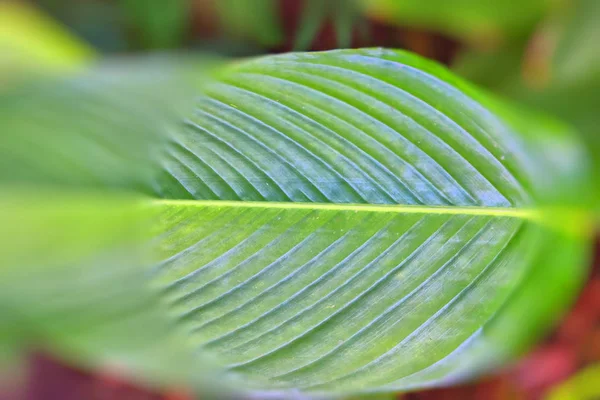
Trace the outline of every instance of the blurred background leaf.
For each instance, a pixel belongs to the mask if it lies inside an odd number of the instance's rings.
[[[43,75],[68,72],[72,72],[95,59],[96,53],[90,46],[77,38],[62,25],[46,15],[38,9],[26,3],[16,2],[0,2],[0,87],[5,85],[19,76]]]
[[[600,364],[594,364],[584,369],[568,380],[552,390],[546,399],[549,400],[592,400],[600,398]]]
[[[148,263],[153,261],[145,255],[153,213],[140,198],[95,191],[35,187],[23,188],[2,185],[0,189],[0,238],[3,248],[0,258],[0,317],[3,321],[0,331],[4,346],[11,345],[25,351],[43,349],[83,368],[113,370],[131,379],[158,387],[168,384],[182,384],[210,388],[210,383],[205,381],[213,372],[207,362],[188,348],[186,338],[175,328],[155,289],[149,284]]]
[[[150,284],[149,264],[156,261],[147,256],[154,211],[146,205],[146,195],[152,194],[170,132],[193,105],[208,67],[201,57],[180,58],[158,55],[104,62],[71,75],[11,86],[0,93],[0,111],[2,126],[0,141],[0,239],[4,246],[0,256],[0,312],[4,323],[0,328],[4,353],[41,348],[83,367],[113,370],[156,387],[175,383],[209,390],[214,370],[204,370],[211,364],[188,348],[185,337],[175,328],[155,288]]]
[[[279,45],[284,39],[282,28],[279,21],[278,14],[278,7],[279,5],[277,0],[219,0],[214,3],[220,21],[226,34],[233,36],[231,37],[246,38],[252,40],[265,47],[274,47]]]
[[[135,49],[140,44],[133,41],[128,32],[132,31],[133,22],[127,19],[124,14],[124,10],[116,0],[86,0],[82,1],[72,0],[35,0],[34,2],[39,8],[70,28],[70,30],[90,44],[100,53],[122,53],[126,51]]]
[[[3,123],[3,134],[0,138],[0,182],[14,184],[46,184],[92,188],[99,187],[152,193],[151,182],[158,162],[161,145],[166,139],[164,132],[178,123],[182,115],[193,106],[193,100],[203,79],[204,57],[168,57],[157,55],[102,63],[72,76],[56,78],[41,82],[23,83],[0,93],[0,118]]]
[[[328,1],[312,0],[305,0],[295,39],[294,50],[298,51],[310,49],[317,35],[327,22],[331,22],[334,28],[337,44],[337,48],[347,48],[351,46],[353,33],[356,24],[360,23],[361,17],[361,9],[357,0],[332,0]]]

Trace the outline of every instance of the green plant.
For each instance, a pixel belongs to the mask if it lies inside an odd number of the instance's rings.
[[[81,77],[11,90],[2,96],[1,182],[5,194],[0,233],[3,245],[0,311],[17,331],[3,330],[4,343],[35,341],[82,364],[118,366],[159,382],[184,381],[205,388],[215,381],[229,384],[231,389],[280,391],[297,390],[324,395],[404,390],[466,379],[500,365],[528,347],[570,302],[584,275],[590,235],[588,164],[576,136],[556,121],[510,107],[485,94],[434,63],[405,52],[377,48],[267,57],[220,66],[199,81],[188,64],[154,70],[149,63],[95,69]]]

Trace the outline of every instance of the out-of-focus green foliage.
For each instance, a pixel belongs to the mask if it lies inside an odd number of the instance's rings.
[[[224,0],[215,2],[222,23],[229,34],[252,40],[267,48],[281,46],[284,40],[284,36],[280,20],[280,13],[281,1],[275,0]],[[308,0],[302,3],[302,10],[294,40],[294,49],[299,50],[305,50],[310,48],[312,43],[319,32],[327,22],[332,22],[335,30],[338,47],[345,48],[350,46],[353,32],[359,23],[362,9],[358,0]]]
[[[574,0],[571,6],[566,8],[561,18],[564,23],[557,27],[559,37],[556,49],[552,57],[552,81],[565,84],[576,84],[582,81],[600,80],[600,50],[597,42],[600,38],[600,2],[592,0]]]
[[[0,117],[3,127],[0,139],[0,179],[5,183],[47,184],[93,188],[99,187],[152,193],[151,178],[165,139],[164,132],[183,117],[192,106],[192,101],[203,79],[203,59],[149,56],[144,58],[109,62],[71,76],[15,86],[0,93]]]
[[[295,37],[295,50],[305,50],[309,48],[320,30],[326,22],[332,22],[336,33],[337,44],[339,48],[346,48],[350,46],[352,39],[352,34],[359,19],[361,10],[356,0],[333,0],[325,2],[318,0],[308,0],[305,4]]]
[[[546,400],[593,400],[600,397],[600,364],[596,364],[587,367],[552,390],[550,394],[546,398]]]
[[[4,346],[43,348],[83,367],[118,371],[125,376],[144,380],[152,385],[179,384],[210,387],[208,365],[186,345],[186,338],[173,326],[157,294],[146,278],[148,269],[147,244],[152,213],[141,198],[98,191],[83,191],[66,188],[11,186],[2,182],[0,189],[0,240],[2,244],[0,259],[0,317],[3,322],[0,333]]]
[[[596,174],[600,177],[600,118],[597,107],[600,103],[600,51],[597,44],[600,39],[600,2],[593,0],[576,0],[568,7],[559,9],[548,17],[532,37],[511,43],[488,52],[470,50],[457,59],[454,69],[462,75],[508,97],[557,116],[570,123],[583,134],[596,165]]]
[[[121,53],[125,51],[140,50],[172,49],[181,47],[187,37],[191,20],[192,2],[188,0],[174,0],[170,1],[152,0],[116,0],[112,1],[94,0],[81,1],[77,0],[62,0],[58,2],[51,0],[37,0],[41,7],[68,26],[79,35],[95,46],[99,52]]]
[[[132,50],[140,47],[140,43],[133,40],[133,35],[128,35],[128,29],[130,25],[124,15],[124,11],[118,1],[90,0],[81,1],[77,0],[34,0],[40,8],[65,25],[73,32],[95,48],[100,53],[122,53],[128,50]]]
[[[84,43],[76,39],[59,24],[45,15],[39,10],[21,2],[2,2],[0,6],[0,86],[7,84],[21,76],[42,75],[70,72],[88,63],[95,58],[95,51]]]
[[[509,38],[521,36],[528,33],[533,26],[543,17],[548,8],[554,4],[555,0],[527,0],[516,3],[511,0],[412,0],[362,0],[363,5],[371,16],[384,21],[404,26],[427,28],[464,39],[471,43],[483,44],[505,40]]]
[[[124,12],[124,16],[131,21],[135,36],[144,48],[151,49],[173,48],[178,46],[182,41],[189,24],[190,18],[190,0],[119,0]]]
[[[71,76],[19,85],[0,92],[2,134],[0,138],[0,243],[0,312],[3,323],[0,329],[3,350],[33,346],[46,349],[83,366],[118,370],[154,385],[171,384],[201,385],[204,390],[211,386],[211,364],[187,347],[186,340],[173,324],[156,291],[150,283],[148,270],[154,261],[148,248],[155,212],[147,206],[147,195],[153,192],[170,127],[176,126],[193,102],[203,78],[203,64],[194,59],[166,58],[157,56],[106,63]]]
[[[283,40],[283,34],[278,15],[278,0],[220,0],[213,3],[218,13],[220,20],[226,32],[234,37],[248,38],[266,47],[279,46]]]

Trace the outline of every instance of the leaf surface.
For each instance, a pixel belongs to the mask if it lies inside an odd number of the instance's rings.
[[[566,211],[558,230],[548,209],[573,206],[586,191],[584,155],[573,137],[544,120],[537,129],[528,129],[537,122],[520,116],[434,64],[403,52],[370,49],[267,57],[234,65],[207,85],[195,111],[173,134],[157,193],[167,199],[155,202],[163,225],[157,231],[160,264],[154,281],[164,288],[165,299],[200,351],[214,354],[232,376],[257,389],[298,389],[321,393],[407,389],[456,380],[494,366],[531,341],[571,297],[582,275],[586,225]],[[539,291],[554,290],[545,306],[530,306],[527,302],[544,300]],[[539,268],[546,268],[549,281],[540,283]]]
[[[217,354],[230,370],[256,388],[299,388],[318,391],[351,392],[384,387],[396,390],[438,379],[469,362],[485,365],[490,362],[490,352],[474,355],[471,351],[486,342],[484,328],[525,278],[549,234],[530,220],[526,213],[490,209],[489,215],[479,209],[430,209],[394,206],[304,207],[277,207],[217,204],[167,202],[160,205],[168,234],[162,237],[165,261],[157,271],[157,280],[165,286],[165,297],[199,349]],[[573,246],[564,243],[563,251]]]

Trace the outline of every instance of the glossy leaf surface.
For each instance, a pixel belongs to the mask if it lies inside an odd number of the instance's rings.
[[[565,296],[581,276],[568,266],[575,259],[560,260],[561,255],[581,251],[572,237],[562,237],[560,251],[551,249],[554,236],[517,211],[443,208],[430,209],[395,206],[312,206],[264,205],[176,203],[159,203],[167,232],[162,238],[165,261],[158,269],[157,280],[166,286],[165,295],[198,349],[218,354],[220,361],[254,388],[299,388],[318,391],[348,392],[386,388],[397,390],[455,377],[458,372],[472,372],[473,366],[486,367],[504,350],[500,345],[513,346],[508,337],[499,338],[487,337],[487,327],[539,261],[547,251],[558,257],[546,272],[557,270],[564,291],[556,296]],[[520,329],[536,327],[523,319]],[[514,340],[518,345],[524,332],[520,331]]]
[[[241,63],[221,72],[191,115],[173,135],[162,178],[157,182],[158,194],[173,200],[158,201],[165,232],[158,235],[164,253],[156,270],[156,282],[165,289],[165,297],[199,350],[215,354],[233,376],[257,389],[300,389],[318,392],[345,392],[402,389],[456,379],[493,365],[530,340],[571,295],[581,276],[584,226],[569,216],[562,232],[549,228],[547,208],[575,204],[577,196],[586,193],[584,156],[572,138],[547,121],[537,122],[537,129],[517,129],[532,126],[437,66],[405,53],[381,49],[277,56]],[[546,306],[525,306],[532,296],[559,285]],[[549,275],[548,282],[530,281],[544,267]],[[521,307],[530,307],[525,319]]]

